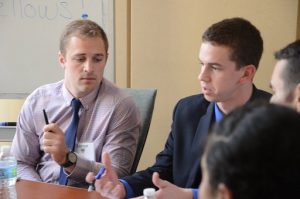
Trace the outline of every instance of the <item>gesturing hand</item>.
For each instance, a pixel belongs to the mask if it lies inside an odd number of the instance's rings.
[[[126,193],[125,189],[123,185],[118,179],[117,173],[114,170],[114,169],[111,164],[109,156],[105,151],[102,155],[102,162],[104,165],[106,169],[105,173],[103,174],[101,178],[95,181],[95,185],[96,191],[102,195],[103,196],[112,199],[121,199],[125,198],[126,194]],[[86,179],[87,182],[92,183],[95,178],[95,174],[94,174],[90,172],[87,176]]]
[[[154,172],[152,178],[152,182],[155,183],[153,184],[159,188],[158,192],[157,190],[156,193],[156,199],[166,199],[170,198],[174,199],[178,198],[179,199],[184,198],[188,198],[192,199],[193,197],[193,195],[191,189],[187,189],[181,188],[165,180],[160,179],[159,174],[156,172]]]

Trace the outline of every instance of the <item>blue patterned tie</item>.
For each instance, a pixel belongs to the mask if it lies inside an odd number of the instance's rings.
[[[70,125],[66,131],[65,136],[65,140],[66,144],[70,151],[74,151],[76,140],[77,131],[79,120],[79,115],[78,115],[81,104],[81,102],[77,99],[74,98],[71,103],[72,108],[73,112],[73,117]],[[59,184],[63,185],[67,185],[68,180],[66,175],[63,170],[63,167],[61,167],[60,171]]]

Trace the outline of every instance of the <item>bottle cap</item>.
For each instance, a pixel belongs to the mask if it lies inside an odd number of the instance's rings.
[[[88,18],[88,14],[87,13],[83,13],[81,17],[83,18],[81,19],[87,19]]]
[[[146,196],[154,196],[155,192],[155,189],[153,188],[145,188],[143,191],[143,195]]]
[[[1,159],[10,155],[10,146],[8,145],[2,145],[4,146],[0,146],[0,159]]]

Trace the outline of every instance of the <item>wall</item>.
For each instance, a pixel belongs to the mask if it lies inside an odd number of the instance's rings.
[[[115,71],[115,78],[117,85],[118,85],[122,87],[130,87],[130,50],[131,46],[130,44],[131,40],[130,23],[130,0],[116,0],[115,3],[115,28],[114,26],[115,34],[115,54],[117,55],[115,60],[115,64],[117,69]]]
[[[240,16],[248,19],[259,28],[264,39],[264,45],[265,49],[259,69],[254,82],[258,87],[270,91],[268,85],[274,63],[273,52],[296,39],[298,10],[298,0],[251,0],[190,0],[186,1],[178,0],[116,0],[116,49],[120,48],[121,52],[116,52],[116,73],[121,70],[123,75],[116,76],[116,83],[121,86],[130,86],[136,88],[158,88],[158,93],[153,118],[147,142],[138,169],[143,169],[152,164],[157,153],[162,150],[170,130],[172,111],[175,104],[180,98],[201,92],[197,78],[199,71],[198,52],[201,41],[201,35],[206,28],[213,23],[225,18]]]
[[[0,24],[1,28],[0,35],[0,86],[0,94],[5,93],[29,93],[39,86],[50,82],[54,82],[63,78],[63,70],[58,62],[59,40],[60,35],[65,25],[71,21],[76,19],[80,19],[83,13],[88,14],[88,19],[94,20],[102,26],[107,33],[110,44],[109,53],[110,55],[104,76],[113,81],[114,81],[114,43],[113,26],[114,22],[113,17],[113,1],[109,0],[67,0],[63,1],[55,0],[32,0],[28,1],[0,0]]]

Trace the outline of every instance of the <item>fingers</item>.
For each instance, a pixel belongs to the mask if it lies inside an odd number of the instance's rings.
[[[159,188],[159,189],[163,189],[164,188],[170,184],[168,181],[160,179],[159,174],[160,173],[154,172],[152,176],[152,180],[153,184]]]
[[[111,164],[110,158],[108,154],[109,153],[103,152],[102,155],[102,162],[104,165],[106,169],[106,175],[108,175],[108,178],[115,183],[116,183],[120,182],[118,181],[118,177],[114,169]]]
[[[95,174],[93,172],[89,172],[86,177],[86,179],[85,177],[86,182],[91,183],[89,184],[93,183],[93,182],[95,178]]]
[[[63,163],[65,160],[68,149],[66,145],[63,131],[61,130],[57,124],[53,123],[44,126],[43,144],[43,148],[44,152],[51,154],[52,159],[59,164]]]
[[[122,183],[118,180],[118,177],[114,169],[111,164],[111,162],[109,156],[106,152],[103,152],[102,155],[102,161],[101,161],[104,165],[106,169],[104,174],[100,179],[95,181],[95,183],[96,191],[100,193],[101,195],[106,197],[109,198],[124,198],[126,194],[125,188],[124,188]],[[91,177],[89,176],[89,178],[93,178]]]
[[[63,132],[56,124],[52,123],[51,124],[44,126],[44,132],[43,139],[46,140],[57,140],[61,142],[64,142],[64,134]]]
[[[60,129],[57,124],[53,123],[51,123],[49,124],[44,126],[43,131],[46,132],[58,132]]]
[[[47,150],[58,150],[60,148],[65,146],[65,143],[63,138],[60,138],[62,137],[54,134],[55,133],[49,132],[44,132],[43,143],[43,145],[45,152],[50,152]]]
[[[133,199],[143,199],[144,197],[143,196],[139,196],[139,197],[130,198]]]
[[[45,126],[43,130],[44,130],[43,141],[43,145],[46,147],[51,147],[56,146],[61,147],[65,147],[65,141],[64,134],[62,131],[56,124],[52,123],[50,124]]]
[[[125,193],[124,189],[122,185],[116,185],[112,182],[106,182],[105,184],[97,183],[95,184],[96,190],[97,192],[101,193],[102,196],[109,198],[123,198],[125,197]]]
[[[105,166],[106,170],[108,171],[112,170],[112,168],[110,158],[107,152],[103,152],[102,155],[102,162]]]

